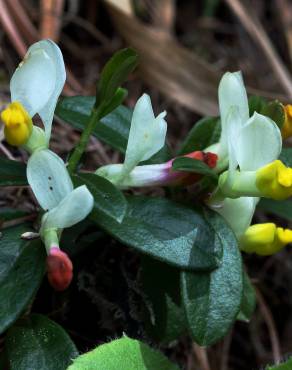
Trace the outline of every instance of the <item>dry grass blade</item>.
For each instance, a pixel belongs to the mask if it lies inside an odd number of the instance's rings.
[[[278,55],[266,33],[264,29],[258,20],[251,17],[248,12],[239,0],[225,0],[225,1],[239,19],[245,28],[252,38],[260,47],[265,55],[281,85],[288,95],[291,100],[292,97],[292,82],[290,74]]]
[[[14,47],[20,56],[24,56],[26,52],[26,45],[21,36],[13,20],[4,0],[0,0],[0,24],[1,22],[3,28],[8,35]]]
[[[165,33],[143,24],[137,19],[122,12],[115,7],[110,7],[110,11],[116,26],[121,34],[129,44],[137,50],[140,56],[140,65],[141,77],[148,83],[155,87],[167,96],[172,98],[188,108],[201,114],[214,115],[218,113],[217,100],[217,88],[219,80],[219,74],[206,63],[198,58],[193,53],[182,47],[171,37],[166,37]]]
[[[289,51],[291,65],[292,63],[292,3],[287,0],[276,0],[275,2],[277,6],[278,10],[284,30],[288,47]]]
[[[64,8],[64,0],[41,0],[41,19],[40,32],[41,38],[49,38],[57,42],[59,40],[61,25],[61,20]]]

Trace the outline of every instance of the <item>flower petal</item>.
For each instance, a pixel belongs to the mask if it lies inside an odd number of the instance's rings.
[[[10,82],[11,96],[11,101],[20,101],[32,118],[38,112],[44,122],[47,140],[49,140],[54,111],[58,97],[62,90],[66,77],[64,63],[61,51],[55,43],[50,40],[42,40],[32,45],[28,50],[26,55],[14,73]]]
[[[124,173],[128,173],[140,162],[148,159],[162,148],[165,142],[165,138],[167,129],[167,124],[164,118],[166,114],[165,111],[155,118],[152,107],[150,98],[147,94],[143,94],[136,103],[133,113],[130,130],[124,165]]]
[[[43,230],[52,228],[61,229],[69,227],[83,220],[91,211],[93,207],[94,201],[93,197],[85,185],[83,185],[75,189],[64,198],[55,208],[51,210],[43,217],[42,224],[42,228]]]
[[[46,149],[36,151],[30,158],[27,165],[27,176],[30,187],[31,186],[32,190],[40,205],[45,210],[50,210],[57,206],[61,201],[64,198],[73,190],[73,185],[64,163],[61,158],[51,151]]]
[[[255,112],[254,114],[246,123],[242,128],[236,144],[236,152],[237,160],[241,170],[251,171],[256,170],[277,159],[280,154],[282,146],[282,142],[281,133],[277,125],[269,118]]]
[[[223,206],[220,208],[216,208],[217,212],[222,215],[225,220],[229,225],[235,234],[238,239],[241,237],[250,225],[255,209],[256,205],[260,198],[252,197],[241,197],[236,199],[226,198],[223,202]]]
[[[227,120],[228,115],[232,106],[234,106],[238,108],[240,119],[240,123],[242,124],[248,120],[249,116],[249,112],[248,101],[246,92],[243,81],[241,72],[226,72],[223,76],[220,82],[218,92],[221,121],[222,131],[220,140],[222,148],[223,154],[224,155],[224,151],[227,150],[227,137],[229,129],[229,125],[227,125],[231,122]]]

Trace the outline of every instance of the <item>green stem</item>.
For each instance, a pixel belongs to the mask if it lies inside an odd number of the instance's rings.
[[[93,107],[92,111],[85,128],[83,131],[79,142],[75,148],[69,160],[68,166],[68,170],[70,174],[71,174],[76,171],[76,169],[81,158],[87,146],[89,139],[96,124],[99,120],[99,112],[100,111]]]

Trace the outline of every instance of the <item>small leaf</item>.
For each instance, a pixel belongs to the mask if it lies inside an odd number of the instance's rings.
[[[112,57],[106,64],[103,69],[99,80],[97,85],[96,98],[95,106],[99,108],[101,106],[105,107],[109,105],[114,98],[117,90],[120,86],[127,78],[130,73],[134,70],[137,65],[138,61],[138,55],[133,49],[129,48],[127,49],[123,49],[115,53]]]
[[[216,179],[218,178],[217,174],[206,164],[203,161],[187,157],[179,157],[174,160],[172,164],[172,169],[176,171],[181,171],[194,173],[201,174],[203,175],[212,177]]]
[[[81,173],[72,177],[75,185],[78,186],[85,184],[91,193],[94,198],[94,207],[90,217],[94,219],[101,218],[107,216],[119,223],[122,221],[126,213],[127,207],[127,202],[122,192],[118,189],[109,181],[97,175],[89,173]]]
[[[164,198],[156,198],[137,196],[127,196],[128,205],[127,212],[121,224],[106,216],[101,217],[93,213],[91,219],[98,225],[119,241],[125,244],[162,261],[187,269],[214,269],[220,262],[222,254],[222,246],[221,241],[200,212]]]
[[[205,117],[200,120],[196,123],[188,134],[181,147],[178,153],[180,155],[187,154],[194,151],[198,150],[202,150],[215,143],[219,141],[221,130],[220,118],[216,117]]]
[[[110,102],[102,112],[100,113],[100,117],[103,117],[109,114],[118,107],[120,106],[126,97],[128,93],[128,91],[127,90],[122,88],[118,88],[114,96]]]
[[[6,159],[0,157],[0,167],[1,171],[0,182],[0,186],[20,186],[27,185],[26,171],[26,167],[25,164],[17,161]]]
[[[234,234],[225,223],[222,218],[209,212],[208,220],[218,234],[223,246],[223,255],[222,264],[216,269],[211,272],[181,272],[181,281],[185,311],[192,337],[199,345],[206,346],[215,343],[225,335],[235,320],[240,308],[242,297],[242,264],[241,257]]]
[[[264,210],[269,213],[272,213],[278,216],[288,220],[292,220],[292,201],[288,199],[288,200],[277,201],[275,200],[262,198],[259,203],[258,206],[259,208]]]
[[[279,159],[288,167],[292,167],[292,148],[282,148],[282,150],[280,154]]]
[[[8,332],[5,343],[7,353],[11,370],[26,370],[30,369],[53,370],[65,370],[71,363],[73,358],[78,357],[78,352],[74,344],[61,326],[45,317],[45,316],[33,314],[27,318],[18,321]]]
[[[178,367],[170,362],[163,354],[154,350],[142,342],[126,337],[124,337],[102,345],[93,350],[78,357],[68,369],[69,370],[118,370],[152,370],[156,369],[163,370],[178,370]]]
[[[261,112],[261,114],[262,114],[272,119],[277,125],[280,129],[281,129],[285,121],[285,112],[283,104],[276,100],[269,103],[265,106],[263,108]]]
[[[250,280],[250,279],[245,271],[243,271],[243,292],[241,304],[240,311],[237,317],[238,320],[246,322],[249,322],[255,309],[256,305],[256,295],[255,290]]]
[[[45,249],[40,240],[30,241],[21,240],[20,236],[26,231],[30,231],[26,225],[16,226],[2,230],[2,236],[0,240],[0,334],[4,332],[20,315],[27,307],[38,288],[43,277],[45,265]]]
[[[267,102],[263,97],[252,95],[254,96],[250,96],[248,100],[249,108],[249,115],[250,117],[255,113],[253,112],[261,113],[264,108],[267,104]]]
[[[180,293],[180,270],[171,266],[148,257],[144,256],[142,260],[142,273],[141,275],[143,291],[146,295],[146,304],[147,308],[146,319],[146,329],[154,339],[158,340],[161,343],[167,343],[177,339],[183,334],[187,332],[187,325],[181,298]]]

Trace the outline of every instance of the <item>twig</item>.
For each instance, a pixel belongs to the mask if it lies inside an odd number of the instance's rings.
[[[223,346],[221,356],[221,366],[220,370],[228,370],[228,363],[230,346],[232,341],[232,331],[230,331],[223,341]]]
[[[5,154],[8,159],[15,160],[15,159],[8,149],[1,143],[0,144],[0,150]]]
[[[270,337],[271,344],[274,363],[276,364],[280,363],[281,359],[281,356],[279,339],[274,320],[270,310],[267,305],[262,295],[258,289],[256,289],[257,303],[258,301],[259,307],[259,308],[266,323]]]
[[[196,343],[193,343],[193,349],[196,356],[200,365],[201,369],[202,370],[211,370],[211,369],[208,358],[206,349],[203,347],[198,346]]]
[[[239,19],[245,28],[252,38],[261,48],[272,68],[276,76],[288,95],[292,100],[292,82],[290,74],[281,60],[266,33],[264,29],[258,20],[252,18],[239,0],[225,0],[225,1]]]

